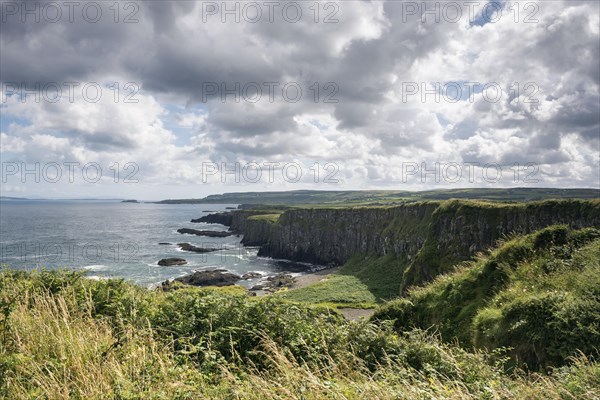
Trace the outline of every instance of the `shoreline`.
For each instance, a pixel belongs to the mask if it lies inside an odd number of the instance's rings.
[[[313,272],[302,275],[296,276],[294,284],[289,288],[291,290],[303,288],[319,282],[329,275],[337,273],[340,269],[340,267],[335,267],[331,268],[328,268]]]

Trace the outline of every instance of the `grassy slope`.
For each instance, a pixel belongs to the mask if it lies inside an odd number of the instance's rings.
[[[332,274],[325,277],[322,281],[303,288],[296,289],[278,292],[276,295],[286,300],[311,304],[324,304],[335,307],[374,308],[377,300],[371,291],[357,277],[349,275],[345,276]]]
[[[322,281],[303,288],[295,289],[277,294],[288,300],[306,303],[325,303],[339,307],[372,308],[388,299],[399,296],[399,285],[406,262],[393,255],[381,257],[357,255],[350,260],[335,273],[328,276]]]
[[[512,357],[533,367],[551,364],[560,364],[579,350],[589,354],[595,354],[600,345],[600,231],[596,229],[571,230],[564,226],[553,226],[527,236],[518,236],[477,260],[466,264],[456,272],[438,277],[433,283],[411,290],[405,297],[388,303],[377,312],[374,320],[394,320],[397,329],[404,330],[415,326],[425,329],[433,326],[447,340],[457,339],[465,347],[512,347]]]
[[[500,398],[595,399],[600,366],[584,358],[577,359],[568,367],[553,371],[551,375],[523,374],[509,376],[484,353],[469,353],[418,331],[399,336],[386,323],[349,323],[324,308],[303,307],[273,298],[252,298],[239,288],[217,289],[183,289],[168,293],[146,290],[117,280],[95,281],[85,279],[77,273],[3,271],[0,275],[0,397],[14,399],[41,398],[130,399],[165,398],[282,399],[413,399],[417,398],[486,399]]]

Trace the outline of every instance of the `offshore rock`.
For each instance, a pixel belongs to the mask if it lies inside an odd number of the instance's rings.
[[[167,258],[165,259],[161,259],[158,263],[159,266],[176,266],[188,264],[186,260],[181,258]]]
[[[182,228],[177,230],[178,233],[183,234],[190,234],[199,236],[214,237],[227,237],[232,235],[233,233],[232,232],[222,231],[203,230],[199,230],[187,228]]]

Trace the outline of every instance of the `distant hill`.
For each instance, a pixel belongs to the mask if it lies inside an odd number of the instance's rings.
[[[32,197],[26,198],[18,197],[0,196],[0,200],[7,200],[30,201],[114,201],[124,200],[122,198],[106,197],[100,197],[78,198],[52,198]]]
[[[28,200],[27,198],[15,197],[4,196],[0,196],[0,200]]]
[[[198,199],[171,199],[158,202],[160,204],[245,204],[282,205],[325,204],[384,205],[423,200],[442,200],[454,198],[461,199],[473,199],[507,201],[536,201],[550,199],[563,199],[567,198],[586,199],[600,198],[600,189],[567,189],[545,188],[513,188],[507,189],[477,188],[475,189],[458,189],[422,191],[418,192],[377,190],[371,191],[329,191],[307,190],[287,191],[232,193],[213,195]]]

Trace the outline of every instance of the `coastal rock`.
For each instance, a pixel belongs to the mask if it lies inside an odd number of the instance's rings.
[[[257,215],[271,214],[274,212],[267,210],[244,210],[240,209],[238,210],[234,210],[227,212],[216,213],[207,215],[200,218],[191,220],[192,223],[211,223],[224,225],[229,227],[232,234],[242,234],[246,235],[252,229],[247,229],[249,224],[256,222],[248,218]],[[248,239],[246,243],[242,243],[249,246],[263,244],[261,243],[255,245],[253,240]],[[261,239],[265,236],[260,236],[259,239]]]
[[[228,286],[233,285],[242,279],[240,276],[229,272],[223,269],[214,269],[212,270],[195,271],[194,273],[175,279],[176,282],[180,282],[184,284],[196,286]]]
[[[281,289],[286,288],[291,288],[295,284],[296,280],[294,277],[288,274],[280,274],[273,276],[269,277],[264,281],[250,288],[251,291],[256,291],[275,292]]]
[[[253,286],[248,290],[252,291],[256,291],[265,290],[266,287],[268,287],[264,284],[258,284]]]
[[[157,244],[162,245],[171,245],[171,243],[165,242],[160,242]]]
[[[276,290],[286,287],[288,288],[294,285],[296,280],[292,275],[286,274],[280,274],[267,278],[267,286]]]
[[[216,213],[207,215],[200,218],[191,220],[192,223],[214,223],[223,225],[230,226],[232,222],[232,214],[228,212],[223,213]]]
[[[261,278],[262,276],[263,275],[257,272],[249,272],[243,274],[242,277],[243,280],[248,280],[252,279]]]
[[[183,234],[190,234],[199,236],[214,237],[224,237],[231,236],[233,233],[225,231],[220,231],[202,230],[198,230],[187,228],[182,228],[177,230],[178,233]]]
[[[161,259],[158,263],[159,266],[175,266],[188,264],[186,260],[181,258],[167,258],[165,259]]]
[[[195,246],[188,243],[178,243],[177,245],[181,250],[186,251],[198,253],[206,253],[216,251],[219,249],[211,248],[204,248]]]

